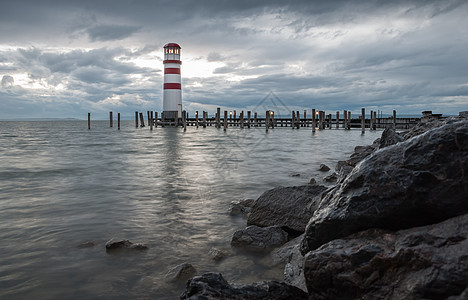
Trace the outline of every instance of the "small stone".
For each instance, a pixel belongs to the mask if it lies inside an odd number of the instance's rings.
[[[228,251],[216,248],[211,248],[209,252],[210,257],[214,260],[217,261],[218,261],[230,255],[230,251],[229,253]]]
[[[165,276],[165,280],[168,282],[180,281],[184,281],[196,275],[197,271],[191,264],[187,263],[183,263],[183,264],[178,265],[173,268],[170,270],[168,272]]]
[[[310,185],[314,185],[318,183],[317,182],[315,178],[311,178],[309,182]]]
[[[93,241],[88,241],[83,243],[82,243],[77,247],[82,248],[88,248],[93,247],[95,246],[95,242]]]
[[[325,172],[330,170],[330,169],[327,165],[323,164],[321,164],[319,168],[319,170]]]
[[[107,251],[110,251],[120,249],[128,249],[145,250],[149,249],[149,247],[145,245],[136,243],[133,243],[128,240],[125,240],[115,241],[112,239],[107,242],[105,246]]]
[[[243,212],[243,208],[238,204],[234,203],[232,203],[228,211],[231,216],[233,216],[241,214]]]

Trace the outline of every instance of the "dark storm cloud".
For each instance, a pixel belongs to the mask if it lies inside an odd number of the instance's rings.
[[[116,25],[98,25],[87,29],[86,31],[91,41],[107,41],[118,40],[126,38],[130,36],[134,33],[141,29],[141,26]]]
[[[112,0],[52,1],[25,1],[1,3],[0,16],[0,76],[13,76],[16,85],[9,90],[9,98],[25,84],[24,73],[31,84],[63,88],[55,92],[55,101],[84,107],[96,104],[92,109],[107,109],[114,105],[131,107],[131,98],[136,106],[151,102],[156,110],[161,103],[162,67],[160,55],[161,47],[168,42],[179,42],[182,47],[182,73],[187,74],[194,69],[192,63],[206,62],[215,66],[202,77],[183,77],[185,103],[195,102],[201,105],[222,105],[226,107],[252,107],[272,90],[291,107],[310,108],[313,104],[325,109],[358,109],[362,106],[396,107],[418,113],[422,108],[454,113],[461,109],[466,98],[468,61],[465,53],[468,46],[467,2],[458,0],[430,1],[421,0],[405,1],[255,1],[116,1]],[[18,99],[30,99],[42,104],[44,90],[28,88]],[[153,61],[152,67],[142,67],[145,61]]]

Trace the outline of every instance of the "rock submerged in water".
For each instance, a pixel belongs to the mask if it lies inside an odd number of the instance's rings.
[[[330,170],[330,169],[327,165],[323,164],[320,164],[319,168],[319,172],[320,171],[326,172]]]
[[[468,119],[445,125],[408,140],[380,150],[360,163],[345,180],[323,196],[319,207],[315,212],[306,228],[306,233],[301,245],[301,251],[304,255],[308,252],[331,240],[344,237],[350,234],[373,227],[394,230],[435,223],[468,212],[468,156]]]
[[[268,226],[279,226],[285,229],[300,233],[304,232],[305,228],[315,209],[318,205],[319,195],[326,190],[326,187],[319,185],[312,185],[308,185],[291,187],[279,187],[265,192],[255,201],[247,220],[247,225],[255,225],[263,227]]]
[[[257,300],[269,299],[271,300],[308,299],[308,294],[296,287],[275,281],[267,281],[256,283],[249,285],[231,285],[224,279],[220,273],[206,273],[202,275],[194,277],[187,282],[186,291],[179,297],[182,299],[189,299],[193,300],[198,299],[216,299],[235,300],[246,299]]]
[[[253,199],[243,199],[245,200],[235,201],[231,202],[231,204],[229,210],[228,209],[229,214],[233,216],[241,214],[245,214],[249,213],[253,204],[255,200]]]
[[[133,243],[128,240],[122,240],[116,241],[112,239],[106,243],[105,248],[106,246],[106,251],[109,251],[121,249],[130,249],[141,250],[145,250],[149,249],[149,247],[143,244],[135,243]]]
[[[304,271],[310,299],[445,299],[451,296],[460,296],[468,286],[468,262],[467,258],[468,240],[468,214],[452,218],[438,224],[402,230],[395,233],[376,229],[372,229],[354,234],[343,239],[334,240],[307,254],[305,258]]]
[[[229,251],[221,249],[215,248],[211,248],[209,251],[209,255],[213,260],[218,261],[219,261],[228,256],[230,256],[231,253]]]
[[[197,270],[191,264],[187,263],[183,263],[183,264],[178,265],[173,268],[170,270],[168,272],[165,276],[165,281],[168,282],[180,281],[184,281],[196,275],[197,274]]]
[[[273,248],[278,247],[282,245],[287,242],[288,238],[288,234],[278,226],[260,227],[253,225],[245,228],[246,229],[237,230],[233,235],[231,242],[231,246],[241,248],[248,250],[257,251],[262,251],[269,250]]]

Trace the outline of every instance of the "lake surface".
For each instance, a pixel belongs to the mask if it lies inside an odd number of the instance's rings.
[[[175,299],[184,291],[184,283],[165,283],[164,277],[168,270],[181,263],[190,262],[199,272],[212,271],[221,272],[228,281],[243,283],[282,278],[283,265],[274,266],[270,256],[251,256],[233,252],[229,246],[233,231],[247,226],[243,216],[230,216],[227,212],[231,201],[259,197],[264,191],[279,186],[307,184],[311,178],[321,179],[328,174],[317,170],[322,162],[333,168],[337,161],[347,158],[356,145],[370,144],[382,133],[366,131],[362,136],[359,128],[350,131],[331,129],[319,130],[313,135],[310,128],[275,128],[266,134],[264,128],[248,129],[228,128],[227,132],[213,127],[203,128],[188,127],[186,133],[180,128],[135,128],[133,121],[124,121],[121,130],[109,128],[107,121],[94,121],[88,131],[86,121],[19,122],[9,121],[0,124],[0,299],[91,299],[102,298]],[[147,251],[106,252],[104,243],[113,238],[146,244],[150,247]],[[234,255],[215,263],[207,253],[213,247],[231,250]],[[95,246],[81,248],[80,244],[93,240]]]

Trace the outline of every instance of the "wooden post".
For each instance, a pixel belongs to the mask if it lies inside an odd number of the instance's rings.
[[[216,115],[217,119],[216,121],[217,123],[217,128],[221,128],[220,117],[220,111],[221,113],[219,106],[217,109],[217,117]]]
[[[315,133],[316,129],[316,110],[314,109],[312,109],[312,132]]]
[[[148,124],[151,128],[150,124],[151,120],[150,119],[150,111],[147,111],[147,116]]]
[[[174,127],[175,125],[176,127],[180,124],[178,122],[179,116],[178,115],[178,111],[175,111],[174,123]]]
[[[296,117],[297,115],[296,124],[296,128],[299,129],[301,120],[300,119],[299,111],[296,111]]]
[[[255,125],[253,126],[258,127],[258,121],[257,112],[255,112],[254,115],[254,123]]]
[[[240,116],[240,127],[243,128],[244,128],[244,111],[241,111]]]
[[[165,126],[165,122],[163,121],[165,121],[164,116],[164,112],[161,112],[161,126],[164,127]]]
[[[275,125],[274,111],[270,111],[270,116],[269,116],[271,128],[275,128],[276,123]]]
[[[234,125],[232,126],[237,126],[236,114],[236,110],[234,110],[233,113],[233,121]]]
[[[118,130],[120,130],[120,124],[121,126],[120,118],[120,114],[119,112],[117,116],[118,122]]]
[[[153,129],[154,122],[153,115],[153,111],[149,111],[149,120],[148,120],[150,127],[151,132]]]
[[[145,127],[144,119],[143,115],[144,114],[140,112],[139,115],[140,113],[140,125],[141,123],[140,127]]]
[[[113,115],[112,111],[108,113],[110,114],[109,115],[110,127],[113,127]]]
[[[224,131],[226,131],[227,125],[227,112],[225,109],[224,114],[223,124],[224,126]]]
[[[186,131],[186,111],[182,111],[182,121],[184,132]]]
[[[328,119],[328,125],[329,129],[332,129],[332,114],[329,114]]]
[[[365,132],[365,108],[362,108],[361,113],[361,131],[363,135]]]
[[[158,125],[158,112],[155,112],[155,127],[159,126]]]
[[[321,130],[322,128],[322,111],[318,111],[318,129]]]
[[[377,119],[377,112],[374,111],[374,115],[373,116],[374,120],[373,125],[373,129],[376,130],[377,125],[376,127]]]
[[[295,125],[295,113],[296,112],[292,111],[292,115],[291,124],[292,129],[294,129]]]
[[[195,120],[196,128],[200,127],[199,126],[198,111],[196,111],[195,114]]]
[[[247,111],[247,126],[250,130],[251,116],[251,111]]]
[[[371,110],[370,113],[369,126],[369,130],[372,131],[373,129],[373,110]]]
[[[341,126],[345,129],[346,129],[347,115],[347,110],[344,110],[343,115],[343,126]]]
[[[135,125],[137,129],[138,127],[138,111],[136,111],[135,114]]]
[[[268,132],[269,126],[269,115],[270,115],[269,111],[266,111],[265,118],[265,124],[266,132]]]
[[[88,130],[92,129],[91,128],[91,124],[90,115],[92,114],[88,113]]]
[[[303,127],[306,127],[307,126],[306,122],[307,124],[307,110],[304,110],[304,114]]]
[[[336,129],[339,129],[339,111],[337,111],[336,114]]]
[[[393,110],[393,128],[396,129],[396,110]]]
[[[352,112],[348,111],[347,125],[347,129],[349,129],[350,131],[351,127],[351,113]]]
[[[203,128],[206,128],[207,122],[206,117],[206,113],[207,112],[203,111]]]

